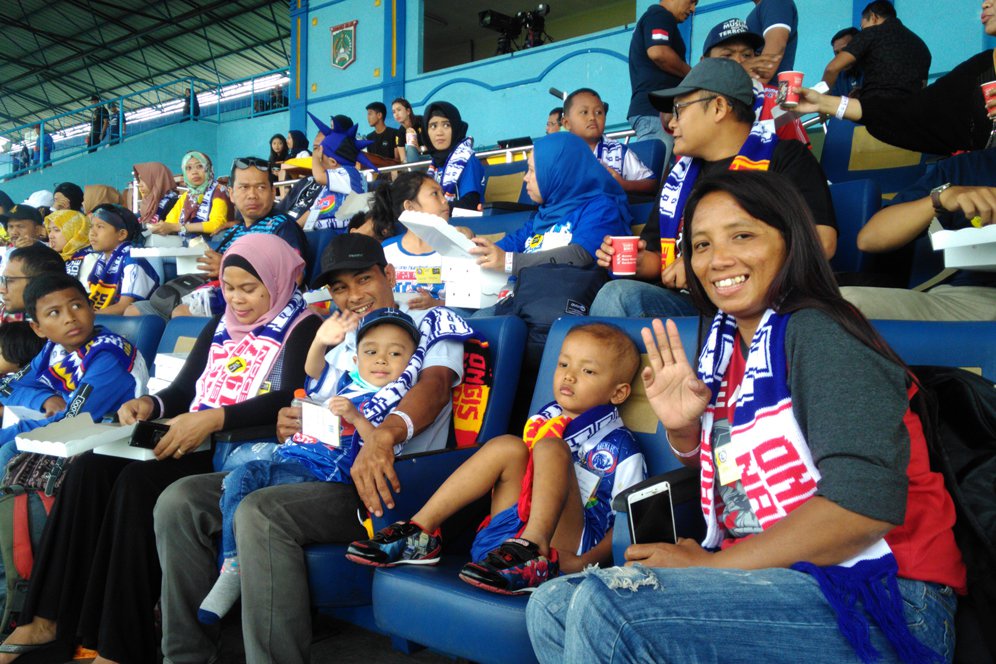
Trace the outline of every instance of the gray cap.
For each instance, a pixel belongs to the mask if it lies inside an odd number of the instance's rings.
[[[752,80],[740,64],[732,60],[724,58],[706,58],[694,66],[678,86],[649,93],[649,98],[654,107],[663,112],[673,112],[673,98],[699,90],[704,90],[716,93],[741,101],[750,107],[754,105],[755,97]]]

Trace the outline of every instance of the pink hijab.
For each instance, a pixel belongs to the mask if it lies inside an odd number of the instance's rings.
[[[252,233],[238,238],[223,255],[221,266],[222,275],[226,265],[232,257],[241,257],[251,266],[270,295],[270,309],[252,324],[241,324],[227,306],[223,318],[226,329],[232,340],[239,342],[246,334],[273,321],[287,305],[297,291],[297,283],[303,272],[306,263],[286,241],[272,234]],[[291,329],[302,319],[307,316],[299,316],[297,321],[293,321]],[[306,310],[307,315],[313,315],[310,311]]]

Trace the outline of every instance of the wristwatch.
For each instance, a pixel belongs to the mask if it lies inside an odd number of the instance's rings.
[[[953,185],[949,182],[934,188],[930,191],[930,197],[935,213],[940,214],[947,211],[941,203],[940,197],[942,193]]]

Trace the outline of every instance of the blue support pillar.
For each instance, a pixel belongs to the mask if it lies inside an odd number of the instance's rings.
[[[384,35],[383,100],[389,111],[388,120],[390,120],[390,109],[393,99],[405,96],[406,50],[407,0],[384,0],[385,7],[384,16]]]
[[[290,121],[290,128],[304,129],[307,133],[307,118],[306,114],[308,102],[308,59],[309,9],[308,0],[291,0],[290,5],[291,36],[290,81],[288,93]]]

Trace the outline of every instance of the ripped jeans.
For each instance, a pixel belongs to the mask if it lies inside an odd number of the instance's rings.
[[[534,591],[527,606],[528,632],[539,662],[597,662],[604,664],[639,662],[792,662],[858,662],[854,650],[838,629],[834,614],[813,577],[790,569],[769,569],[753,571],[696,568],[686,569],[653,569],[637,566],[590,570],[549,581]],[[950,587],[899,578],[907,624],[915,637],[950,661],[953,655],[955,596]],[[872,624],[871,641],[887,663],[899,660],[882,632]]]

